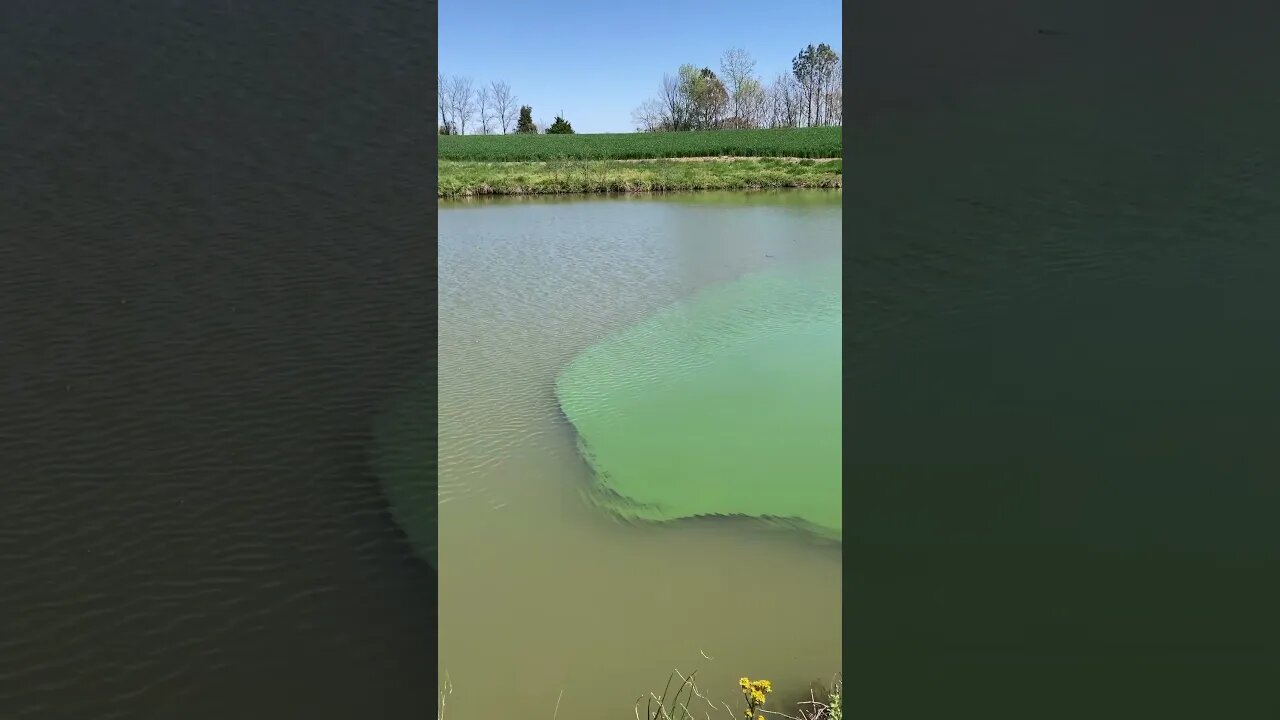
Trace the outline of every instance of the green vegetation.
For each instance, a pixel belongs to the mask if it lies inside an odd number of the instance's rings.
[[[792,62],[792,67],[767,86],[755,75],[755,61],[745,50],[731,49],[723,55],[719,75],[710,68],[683,64],[676,75],[664,77],[660,95],[645,103],[633,116],[639,133],[577,134],[562,113],[550,124],[534,123],[531,106],[519,104],[506,82],[475,85],[470,78],[438,75],[438,196],[446,198],[478,195],[841,187],[840,58],[827,44],[804,47]]]
[[[516,135],[446,135],[439,138],[438,159],[442,161],[484,161],[495,162],[540,161],[562,158],[588,160],[735,156],[741,157],[841,158],[841,127],[817,127],[797,129],[727,130],[684,132],[553,135],[522,134],[518,129]],[[526,122],[522,111],[520,122]]]
[[[554,122],[547,129],[545,133],[555,135],[574,134],[571,124],[561,116],[556,116]]]
[[[842,720],[842,707],[841,696],[842,690],[838,682],[828,694],[828,701],[829,715],[832,720]]]
[[[494,194],[532,194],[752,189],[775,188],[840,188],[842,160],[810,160],[792,161],[774,158],[735,160],[681,161],[677,160],[617,161],[556,160],[549,162],[440,162],[438,168],[438,196],[444,198]],[[581,136],[549,136],[572,138]]]
[[[707,67],[700,68],[688,63],[681,65],[675,75],[664,75],[657,96],[647,100],[634,110],[632,116],[637,129],[645,131],[675,131],[732,128],[762,128],[805,127],[839,125],[842,111],[842,59],[831,47],[824,43],[816,46],[810,44],[796,55],[791,64],[791,73],[781,73],[767,86],[755,75],[755,60],[744,49],[730,49],[722,56],[719,74]]]
[[[524,135],[537,134],[537,129],[532,119],[532,110],[530,106],[524,105],[519,108],[519,113],[515,131],[517,134]],[[437,155],[442,158],[443,156]]]

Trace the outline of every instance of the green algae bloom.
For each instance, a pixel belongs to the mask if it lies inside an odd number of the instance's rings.
[[[580,448],[595,472],[597,502],[624,516],[651,521],[722,514],[785,520],[838,540],[841,532],[841,301],[839,267],[832,264],[773,274],[753,274],[703,292],[587,349],[562,372],[555,386],[564,414],[577,430]]]

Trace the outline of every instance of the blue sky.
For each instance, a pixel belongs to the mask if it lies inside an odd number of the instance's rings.
[[[720,56],[730,47],[746,48],[756,60],[756,71],[765,81],[790,68],[790,60],[804,45],[825,42],[841,53],[840,0],[685,0],[681,2],[666,0],[501,0],[479,3],[460,0],[439,0],[439,70],[447,75],[469,76],[476,82],[507,81],[520,103],[532,105],[534,121],[550,120],[562,111],[578,133],[634,131],[630,112],[646,99],[656,95],[664,72],[672,73],[685,62],[718,70]]]

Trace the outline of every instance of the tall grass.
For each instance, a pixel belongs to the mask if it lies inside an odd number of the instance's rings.
[[[557,158],[578,159],[642,159],[717,156],[831,158],[842,157],[841,127],[820,127],[795,129],[725,130],[682,132],[561,135],[501,135],[439,136],[438,160],[503,162],[552,160]]]
[[[764,709],[765,695],[772,692],[771,683],[762,680],[752,681],[744,677],[741,684],[746,705],[742,714],[737,713],[726,703],[715,704],[695,685],[696,670],[686,676],[676,668],[669,676],[661,695],[650,692],[637,698],[634,707],[634,720],[711,720],[715,717],[739,720],[744,717],[755,720],[766,715],[787,720],[842,720],[842,680],[838,673],[828,687],[815,684],[810,690],[809,699],[796,703],[796,716],[777,710]],[[671,686],[677,676],[682,681],[671,694]],[[761,694],[752,695],[752,690],[764,690]],[[642,703],[645,712],[641,716]]]
[[[651,692],[637,699],[634,706],[636,720],[688,720],[693,717],[690,707],[695,695],[714,708],[714,704],[698,692],[694,680],[697,674],[696,670],[686,677],[677,670],[673,670],[661,695],[656,695]],[[671,683],[677,675],[683,680],[672,697],[668,699]],[[645,701],[645,713],[642,719],[639,711],[641,701]],[[682,691],[685,695],[684,701],[680,700]]]
[[[513,195],[604,192],[635,192],[785,188],[837,188],[842,186],[842,160],[796,162],[770,158],[741,160],[684,162],[671,160],[658,160],[623,163],[607,160],[574,160],[559,158],[543,163],[535,162],[502,163],[440,162],[438,169],[438,196],[444,198],[484,195]]]

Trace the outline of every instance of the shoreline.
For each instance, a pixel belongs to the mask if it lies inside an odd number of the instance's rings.
[[[798,163],[806,161],[812,161],[816,163],[838,161],[843,159],[839,156],[825,157],[777,156],[750,156],[728,155],[715,155],[713,156],[677,156],[662,158],[613,158],[602,160],[579,159],[583,161],[621,163],[672,162],[733,162],[766,160],[782,163]],[[527,162],[531,164],[545,164],[556,161],[538,160],[507,162]],[[466,162],[442,160],[441,162]]]
[[[438,160],[438,200],[493,195],[524,195],[677,192],[682,191],[795,189],[842,189],[842,158],[819,159],[786,157],[719,157],[689,158],[493,162]]]

